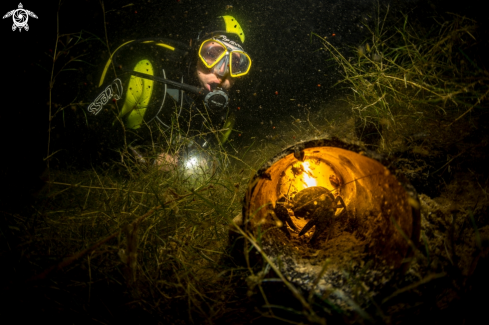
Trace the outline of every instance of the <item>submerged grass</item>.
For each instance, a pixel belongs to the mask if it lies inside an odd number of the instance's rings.
[[[176,165],[170,158],[185,150],[192,136],[185,127],[186,121],[175,119],[170,131],[151,126],[153,141],[149,146],[133,148],[126,143],[108,167],[96,166],[89,170],[51,169],[48,184],[38,195],[35,203],[22,214],[2,212],[2,254],[5,258],[3,289],[12,298],[8,306],[12,312],[26,310],[42,319],[87,323],[113,323],[117,321],[132,321],[140,323],[245,323],[266,321],[270,318],[291,324],[308,323],[325,324],[327,320],[346,323],[391,322],[392,309],[403,307],[393,301],[407,293],[424,288],[434,280],[447,277],[446,273],[433,265],[438,253],[432,250],[423,232],[424,250],[415,249],[414,264],[428,273],[421,277],[414,271],[399,281],[384,300],[374,296],[359,276],[368,271],[370,264],[362,265],[361,272],[353,273],[353,265],[342,271],[354,294],[353,300],[338,287],[320,296],[315,290],[305,292],[282,274],[278,263],[261,250],[261,234],[248,233],[236,226],[234,219],[241,211],[250,175],[282,147],[314,136],[322,137],[335,128],[332,121],[325,127],[308,116],[306,121],[290,116],[293,123],[286,135],[272,135],[263,142],[257,140],[246,147],[226,148],[219,146],[212,150],[200,150],[199,155],[206,162]],[[359,48],[361,56],[353,59],[345,57],[323,37],[324,48],[344,70],[346,83],[354,91],[349,99],[364,123],[393,127],[403,125],[405,118],[420,110],[444,114],[458,111],[461,118],[486,101],[488,74],[477,62],[467,57],[474,37],[475,22],[453,14],[453,20],[437,22],[437,28],[422,33],[405,17],[392,26],[383,17],[371,29],[372,37]],[[326,260],[312,287],[318,284],[330,261]],[[347,306],[334,304],[332,295],[342,298]],[[50,122],[65,108],[50,112]],[[210,126],[206,131],[217,135],[219,131]],[[484,245],[477,258],[488,251]],[[47,161],[54,155],[48,148]],[[483,245],[476,225],[479,245]]]
[[[88,290],[87,309],[94,295],[101,295],[98,283],[104,282],[117,287],[126,300],[145,310],[151,310],[150,315],[197,322],[222,318],[227,311],[226,306],[235,299],[235,277],[247,270],[241,266],[234,265],[229,253],[228,238],[228,226],[241,209],[240,203],[248,174],[219,166],[216,160],[209,164],[180,168],[170,164],[156,166],[139,163],[129,151],[121,150],[122,160],[109,169],[52,171],[48,186],[41,193],[35,208],[35,214],[26,219],[18,216],[19,240],[25,243],[24,249],[29,251],[29,258],[23,262],[31,264],[31,274],[17,280],[34,285],[54,281],[63,287],[83,287]],[[227,157],[221,157],[218,152],[212,152],[213,157],[226,161]],[[28,229],[26,234],[19,229]]]
[[[418,124],[420,118],[436,116],[449,116],[451,121],[450,125],[476,110],[487,109],[487,97],[489,93],[489,75],[484,58],[479,57],[478,49],[482,46],[483,36],[478,40],[478,25],[476,21],[453,13],[432,17],[432,24],[428,27],[415,22],[406,14],[398,15],[389,13],[389,6],[381,10],[380,5],[374,25],[366,26],[371,36],[354,50],[354,57],[345,55],[343,51],[331,45],[328,40],[317,35],[323,44],[323,48],[342,69],[344,79],[340,81],[340,85],[351,89],[350,102],[355,113],[361,119],[364,128],[374,129],[384,136],[383,149],[388,146],[385,141],[386,130],[391,129],[396,133],[401,131],[406,124]]]

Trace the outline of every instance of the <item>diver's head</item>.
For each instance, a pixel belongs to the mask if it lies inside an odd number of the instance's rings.
[[[199,60],[196,67],[197,75],[200,85],[209,91],[211,91],[218,87],[228,90],[234,85],[234,78],[230,77],[229,73],[223,73],[223,68],[217,71],[216,67],[212,68],[208,68]]]
[[[210,91],[214,90],[217,86],[226,90],[230,89],[235,82],[236,78],[247,74],[251,66],[251,59],[242,47],[245,37],[240,25],[232,16],[221,16],[209,24],[204,30],[200,32],[197,41],[198,55],[196,69],[199,82],[205,88]]]

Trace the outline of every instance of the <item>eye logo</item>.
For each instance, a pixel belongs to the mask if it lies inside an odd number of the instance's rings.
[[[3,16],[3,19],[7,18],[11,16],[12,16],[14,24],[12,26],[12,31],[14,31],[18,28],[20,33],[23,27],[27,32],[29,29],[29,27],[27,23],[28,21],[28,17],[30,16],[37,19],[38,18],[33,12],[23,9],[23,5],[19,2],[18,8],[9,12]]]

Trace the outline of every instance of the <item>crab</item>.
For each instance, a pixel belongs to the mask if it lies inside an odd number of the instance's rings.
[[[285,197],[282,197],[282,198],[278,200],[276,206],[274,210],[275,214],[277,217],[282,223],[281,227],[279,229],[286,235],[289,240],[291,236],[289,231],[287,227],[287,223],[293,230],[298,230],[296,226],[291,219],[291,218],[287,209],[284,204],[285,204]]]
[[[324,233],[330,224],[338,208],[344,208],[346,213],[346,206],[341,196],[334,197],[328,189],[320,186],[309,187],[297,193],[291,202],[288,206],[294,213],[295,217],[309,220],[299,233],[299,237],[308,232],[315,225],[315,230],[309,243],[311,245],[315,245],[320,235]],[[280,228],[290,240],[290,233],[287,227],[287,223],[292,229],[297,230],[297,228],[291,219],[287,209],[284,203],[279,201],[285,201],[285,198],[281,198],[277,203],[274,211],[277,216],[283,223]]]

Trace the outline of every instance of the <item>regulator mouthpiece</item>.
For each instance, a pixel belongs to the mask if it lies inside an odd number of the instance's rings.
[[[229,102],[229,98],[226,92],[221,88],[217,87],[217,88],[206,94],[204,100],[205,104],[207,105],[209,109],[214,110],[221,110],[227,107],[227,106]],[[211,88],[212,90],[212,85]]]

